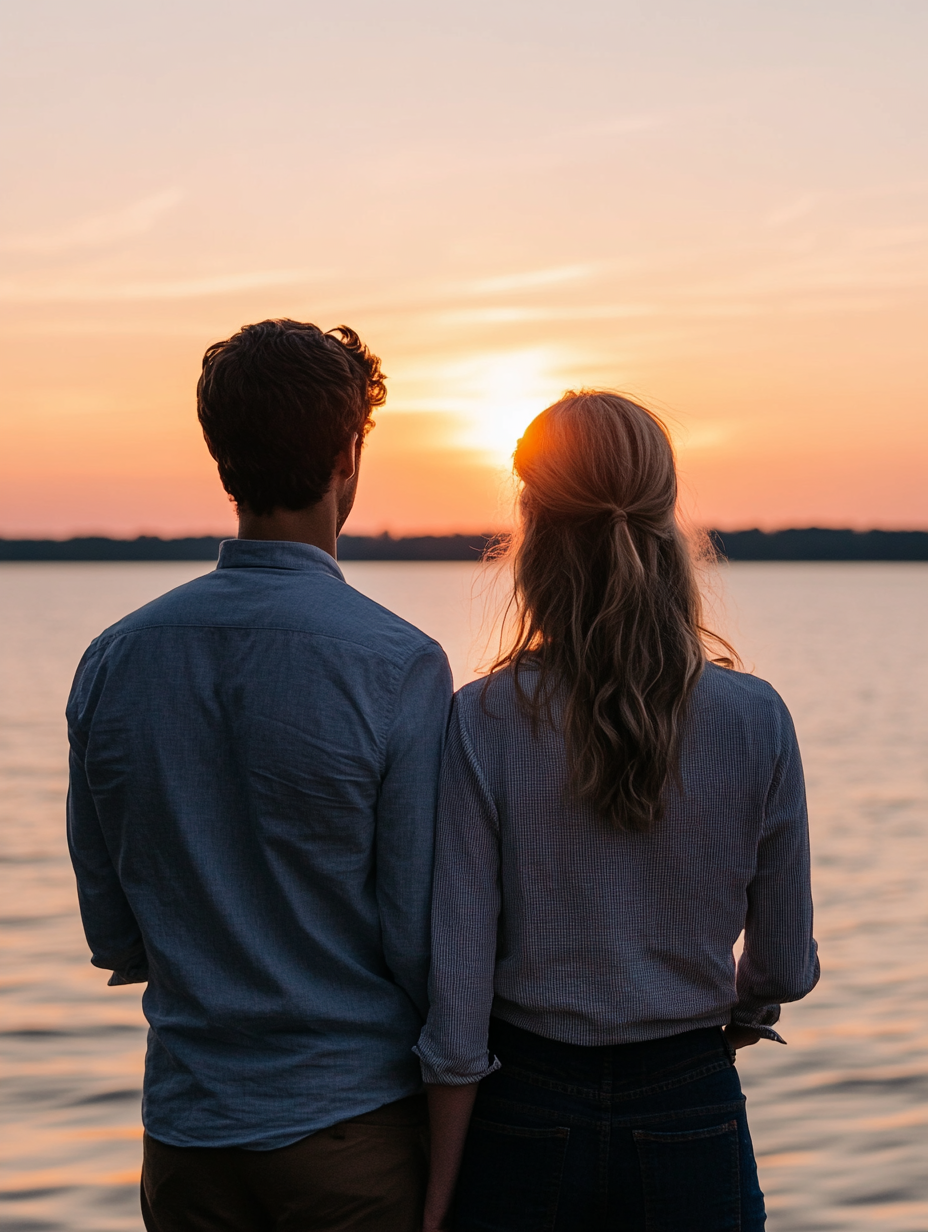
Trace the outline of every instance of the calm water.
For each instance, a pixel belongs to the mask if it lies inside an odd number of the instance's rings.
[[[811,803],[818,933],[824,968],[823,982],[807,1001],[784,1011],[782,1026],[789,1048],[764,1043],[740,1055],[739,1067],[746,1087],[772,1232],[852,1231],[928,1232],[928,1099],[928,652],[928,565],[741,564],[722,572],[721,620],[750,666],[780,689],[795,715],[806,762]],[[62,712],[74,665],[90,637],[125,612],[209,568],[198,564],[0,564],[0,940],[4,956],[0,997],[2,1052],[0,1226],[7,1232],[140,1232],[136,1191],[140,1151],[139,1096],[144,1038],[138,988],[111,989],[87,961],[64,842],[65,746]],[[458,684],[474,675],[487,579],[476,566],[453,564],[348,564],[348,581],[435,635],[447,647]]]

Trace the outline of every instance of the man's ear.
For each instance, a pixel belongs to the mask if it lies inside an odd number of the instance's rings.
[[[360,450],[360,439],[358,433],[354,433],[345,447],[338,455],[336,461],[336,470],[340,478],[347,482],[353,477],[357,469]]]

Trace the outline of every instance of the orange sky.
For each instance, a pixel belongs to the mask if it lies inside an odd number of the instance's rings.
[[[619,3],[476,0],[466,6],[363,0],[346,12],[285,0],[260,14],[250,3],[168,0],[145,9],[111,0],[36,0],[3,19],[5,196],[0,211],[3,425],[0,535],[226,533],[233,519],[195,424],[194,387],[204,346],[250,320],[282,315],[355,327],[383,359],[391,393],[365,455],[359,500],[349,531],[485,530],[507,521],[506,461],[525,422],[570,385],[603,385],[632,393],[668,416],[678,443],[689,503],[703,522],[724,527],[801,525],[928,526],[925,346],[927,245],[922,52],[928,10],[900,0],[818,0]]]

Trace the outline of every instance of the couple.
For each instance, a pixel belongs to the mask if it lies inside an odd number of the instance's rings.
[[[512,552],[518,621],[509,647],[486,678],[453,694],[446,656],[432,639],[347,586],[335,561],[337,535],[353,505],[362,443],[386,394],[378,361],[353,333],[284,320],[254,324],[207,351],[198,390],[199,421],[239,515],[239,538],[223,542],[217,569],[155,600],[97,637],[80,663],[68,708],[71,755],[69,838],[92,963],[113,973],[109,984],[147,982],[142,1205],[149,1232],[471,1232],[760,1230],[765,1219],[735,1062],[735,1049],[776,1035],[779,1003],[803,997],[816,982],[803,780],[794,731],[784,704],[765,682],[708,660],[692,561],[675,520],[676,477],[670,443],[657,418],[613,393],[569,394],[534,420],[517,446],[521,517]],[[744,928],[746,944],[736,972],[731,949]]]

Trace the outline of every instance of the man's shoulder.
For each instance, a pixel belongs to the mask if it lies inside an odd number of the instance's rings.
[[[328,635],[347,639],[361,647],[397,661],[404,661],[430,650],[444,657],[444,651],[436,640],[415,625],[346,583],[339,583],[333,578],[333,585],[342,587],[337,592],[338,600],[328,614],[337,617],[326,631]]]
[[[277,570],[263,571],[224,569],[210,572],[156,598],[103,631],[90,647],[99,651],[128,636],[141,639],[157,630],[172,629],[176,631],[203,629],[235,629],[281,633],[351,644],[353,653],[380,657],[398,665],[430,649],[442,654],[440,647],[429,635],[332,574],[314,571]]]
[[[103,630],[91,643],[89,650],[99,650],[123,636],[151,629],[187,623],[198,624],[197,601],[205,587],[209,586],[215,570],[167,591],[127,614]]]

